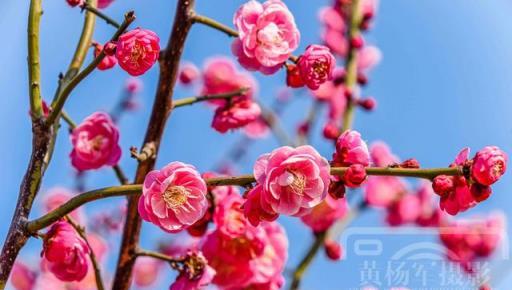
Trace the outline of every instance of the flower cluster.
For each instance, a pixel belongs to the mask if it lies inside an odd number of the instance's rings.
[[[294,50],[298,47],[300,39],[300,33],[296,26],[294,18],[292,14],[281,0],[268,0],[262,4],[255,0],[251,0],[239,8],[235,14],[233,21],[239,35],[233,42],[232,47],[233,54],[237,57],[241,65],[248,70],[259,71],[265,74],[273,74],[281,67],[291,55]]]
[[[462,212],[474,206],[478,203],[488,198],[492,192],[490,185],[494,184],[504,173],[506,169],[508,158],[506,154],[496,146],[487,146],[481,150],[470,160],[468,159],[470,152],[469,148],[463,149],[457,156],[455,162],[450,165],[452,167],[459,167],[465,172],[464,176],[451,176],[441,175],[436,177],[433,181],[433,189],[441,198],[440,205],[443,210],[452,215]]]

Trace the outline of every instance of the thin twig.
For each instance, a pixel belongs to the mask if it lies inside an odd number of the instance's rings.
[[[41,118],[42,114],[42,102],[40,86],[40,65],[39,42],[39,33],[41,16],[43,12],[41,0],[31,0],[28,23],[28,51],[29,87],[30,99],[31,115],[34,120]]]
[[[93,13],[100,18],[106,21],[106,23],[113,26],[118,29],[119,29],[121,25],[116,21],[102,12],[96,8],[91,6],[89,3],[86,2],[81,6],[82,10],[86,10],[92,13]]]
[[[224,99],[230,99],[234,97],[242,95],[247,92],[250,88],[243,88],[232,92],[217,94],[207,95],[197,96],[179,99],[174,101],[173,104],[173,109],[176,108],[194,104],[198,102],[202,102],[211,100]]]
[[[69,224],[72,225],[80,236],[85,242],[89,248],[89,256],[94,270],[97,289],[99,290],[103,290],[105,289],[103,279],[102,279],[100,267],[96,256],[94,252],[94,250],[89,241],[86,234],[85,229],[85,228],[76,223],[71,217],[67,216],[66,219]]]

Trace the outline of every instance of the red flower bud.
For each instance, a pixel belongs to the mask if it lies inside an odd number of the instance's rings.
[[[433,189],[435,193],[442,197],[445,196],[454,190],[454,181],[452,177],[445,175],[440,175],[436,177],[435,177],[432,184]]]
[[[399,165],[400,168],[420,168],[420,164],[419,163],[416,159],[412,158],[406,160]]]
[[[344,183],[342,182],[331,181],[330,185],[329,186],[328,192],[331,197],[336,200],[339,199],[344,198],[346,192]]]
[[[301,76],[298,68],[296,65],[290,64],[291,65],[287,65],[287,73],[286,80],[287,86],[294,88],[299,88],[304,86],[305,84]]]
[[[366,171],[364,166],[360,164],[352,164],[345,173],[343,177],[345,183],[348,187],[355,188],[360,186],[365,180],[367,176]]]
[[[350,42],[351,46],[357,49],[359,49],[363,47],[364,45],[364,40],[362,36],[360,35],[358,35],[351,38]]]
[[[357,82],[362,86],[366,85],[368,83],[368,79],[366,75],[362,73],[358,73],[357,78]]]
[[[323,129],[323,134],[326,139],[335,140],[337,139],[340,134],[338,127],[333,123],[331,122],[327,122],[329,123],[326,123]]]
[[[361,99],[358,102],[358,103],[361,107],[368,111],[372,111],[376,106],[377,102],[376,101],[373,97],[367,97],[369,98]]]
[[[105,44],[104,48],[103,48],[106,55],[109,56],[114,56],[116,51],[117,46],[116,44],[112,42],[109,42]]]
[[[340,244],[330,239],[325,241],[324,245],[324,249],[326,254],[328,258],[334,261],[340,260],[342,257],[342,252],[343,252],[342,248]]]

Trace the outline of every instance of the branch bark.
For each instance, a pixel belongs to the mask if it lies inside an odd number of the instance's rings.
[[[172,99],[178,72],[180,59],[188,33],[193,23],[194,8],[195,0],[178,0],[174,22],[167,47],[160,60],[160,76],[154,103],[142,147],[146,144],[154,142],[157,154],[166,123],[172,109]],[[135,260],[141,225],[141,220],[138,214],[138,196],[130,196],[128,199],[128,204],[125,223],[120,247],[118,260],[112,288],[118,290],[126,290],[130,287],[131,273]],[[156,160],[151,157],[139,163],[134,181],[135,184],[142,183],[147,173],[153,169]]]

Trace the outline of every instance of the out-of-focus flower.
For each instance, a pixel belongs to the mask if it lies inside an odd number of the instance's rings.
[[[36,272],[30,269],[24,262],[16,261],[13,266],[9,280],[12,286],[17,290],[32,290],[34,286],[37,276]]]
[[[348,208],[347,201],[343,198],[335,199],[328,195],[323,202],[316,206],[307,214],[301,217],[302,222],[311,228],[314,232],[319,233],[325,231],[331,227],[334,223],[336,221],[342,218],[347,214]]]
[[[200,76],[200,72],[198,68],[192,63],[186,62],[188,63],[183,63],[181,67],[180,68],[179,76],[178,78],[181,84],[188,85],[196,81]]]
[[[139,287],[148,287],[153,285],[157,281],[160,271],[162,264],[162,262],[151,257],[138,257],[135,263],[133,271],[134,275],[134,283]]]

